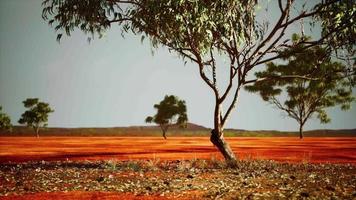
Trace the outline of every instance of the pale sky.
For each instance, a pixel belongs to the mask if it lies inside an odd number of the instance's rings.
[[[187,103],[189,121],[208,127],[213,127],[213,115],[214,99],[212,91],[201,79],[198,73],[198,67],[191,63],[186,64],[174,54],[169,53],[167,49],[160,48],[152,55],[150,46],[148,42],[140,43],[140,37],[128,34],[122,39],[120,30],[114,26],[102,39],[96,39],[89,44],[85,35],[78,31],[70,37],[63,37],[61,43],[56,42],[56,33],[41,17],[41,0],[0,0],[0,104],[5,112],[9,114],[14,125],[24,110],[22,101],[29,97],[36,97],[43,101],[48,102],[55,111],[49,118],[49,127],[107,127],[141,125],[145,125],[144,120],[146,116],[154,114],[153,104],[158,103],[167,94],[177,95]],[[253,130],[298,130],[298,124],[283,113],[265,102],[257,95],[242,91],[236,108],[226,127]],[[332,129],[355,128],[356,110],[355,102],[351,110],[344,112],[337,107],[327,110],[333,122],[321,125],[317,119],[309,120],[304,129]]]

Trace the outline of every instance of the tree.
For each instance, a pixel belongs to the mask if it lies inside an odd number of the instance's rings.
[[[284,59],[289,63],[279,65],[272,62],[267,63],[267,70],[256,73],[256,77],[262,80],[245,87],[248,91],[260,94],[263,100],[268,102],[285,112],[299,123],[299,131],[300,139],[303,139],[303,127],[307,120],[316,114],[321,123],[329,123],[330,119],[324,109],[337,105],[341,105],[341,110],[346,110],[350,108],[351,102],[355,99],[352,95],[352,89],[354,85],[355,74],[350,75],[346,66],[331,60],[328,52],[323,48],[316,46],[299,52],[296,48],[291,50],[284,51],[280,53],[285,55]],[[262,78],[273,77],[287,77],[292,76],[309,77],[297,79],[295,78],[275,79],[264,79]],[[289,56],[290,51],[298,52],[293,54],[293,56]]]
[[[288,0],[273,1],[273,7],[278,8],[279,18],[273,23],[269,22],[263,17],[261,22],[256,16],[259,4],[257,0],[228,0],[224,1],[170,0],[90,0],[86,1],[78,0],[44,0],[42,17],[58,31],[57,40],[60,40],[63,34],[69,35],[77,28],[90,35],[89,40],[98,35],[100,36],[114,24],[122,26],[122,33],[132,32],[134,34],[141,34],[143,39],[147,36],[155,48],[161,45],[178,54],[185,62],[190,61],[197,64],[200,76],[212,91],[215,103],[214,112],[214,124],[210,139],[229,163],[236,163],[236,157],[223,136],[224,128],[237,103],[240,89],[247,84],[251,84],[257,80],[248,80],[248,75],[252,69],[271,61],[280,59],[277,50],[290,48],[293,44],[286,36],[287,31],[294,31],[294,26],[309,20],[313,21],[334,22],[332,18],[326,17],[321,13],[334,13],[333,6],[337,7],[339,13],[350,13],[353,17],[355,13],[353,6],[343,7],[337,0],[326,0],[314,2],[314,6],[295,6],[302,1]],[[302,40],[298,44],[305,43],[304,49],[317,45],[329,45],[332,50],[346,45],[346,41],[333,46],[328,44],[335,32],[347,30],[344,35],[352,35],[355,29],[347,29],[355,24],[349,20],[342,20],[346,23],[337,23],[334,27],[325,26],[321,29],[329,31],[314,40],[306,42]],[[216,61],[216,57],[227,62],[226,67]],[[353,5],[352,0],[345,0],[341,2],[349,2]],[[223,75],[222,71],[228,72],[227,77]],[[222,112],[224,107],[227,112]]]
[[[29,98],[22,102],[24,103],[25,108],[29,108],[21,115],[21,117],[18,122],[18,123],[22,124],[26,124],[28,127],[33,128],[36,134],[37,138],[39,138],[39,131],[41,127],[46,127],[48,119],[49,113],[55,112],[50,107],[48,103],[40,102],[38,98]]]
[[[12,131],[12,126],[10,117],[5,113],[2,112],[2,108],[0,105],[0,129],[9,130],[7,131]]]
[[[322,20],[320,24],[322,28],[322,37],[326,37],[329,39],[327,41],[330,47],[331,47],[335,50],[336,57],[342,60],[348,60],[351,56],[351,58],[355,59],[355,50],[354,46],[356,41],[356,25],[353,20],[356,14],[355,2],[347,0],[339,0],[341,1],[336,1],[325,6],[321,6],[321,12],[314,17],[318,20]],[[326,2],[330,2],[333,0],[329,0]]]
[[[148,116],[145,121],[147,123],[155,123],[160,126],[161,130],[162,130],[163,136],[166,140],[166,131],[167,133],[169,127],[173,125],[177,125],[182,127],[186,127],[186,124],[188,120],[187,113],[186,105],[184,100],[179,100],[179,98],[173,95],[168,96],[167,94],[164,99],[158,104],[153,105],[156,110],[157,108],[157,113],[153,116]]]

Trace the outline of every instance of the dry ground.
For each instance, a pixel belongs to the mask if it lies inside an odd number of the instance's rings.
[[[205,159],[218,158],[221,156],[210,142],[208,137],[171,137],[166,140],[160,137],[43,137],[38,139],[34,137],[0,137],[0,163],[11,161],[18,162],[40,160],[50,161],[55,160],[104,160],[115,159],[120,160],[143,159],[180,160],[201,158]],[[324,137],[306,138],[302,140],[292,137],[233,137],[227,139],[235,152],[240,158],[272,159],[278,161],[324,163],[330,162],[335,163],[356,163],[356,137]]]
[[[242,158],[236,168],[230,168],[224,165],[219,159],[219,155],[207,137],[172,137],[167,140],[157,137],[45,137],[38,139],[30,137],[0,137],[0,198],[5,200],[14,199],[59,199],[63,200],[76,199],[189,199],[356,199],[356,138],[306,138],[302,140],[290,137],[286,138],[227,138],[235,152]]]
[[[49,162],[43,161],[18,164],[0,164],[0,199],[6,200],[13,199],[149,199],[356,199],[356,170],[355,165],[345,164],[292,164],[258,160],[241,160],[235,168],[228,168],[224,163],[217,160],[165,161],[152,160],[140,161],[65,161]]]

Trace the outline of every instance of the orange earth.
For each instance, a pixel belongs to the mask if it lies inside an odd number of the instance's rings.
[[[104,192],[92,192],[76,191],[72,191],[70,192],[54,192],[48,193],[44,192],[42,193],[28,194],[20,196],[16,195],[4,197],[0,197],[1,200],[89,200],[143,200],[163,200],[170,199],[166,197],[162,197],[158,195],[152,196],[135,196],[134,194],[126,193]]]
[[[38,139],[34,137],[0,137],[0,163],[12,161],[17,162],[45,160],[47,161],[62,160],[123,160],[146,159],[175,160],[203,158],[201,159],[222,158],[210,141],[208,137],[170,137],[166,140],[160,137],[43,137]],[[238,157],[244,159],[248,158],[255,159],[270,159],[285,162],[300,162],[323,163],[327,162],[336,163],[356,163],[356,138],[352,137],[308,137],[301,140],[294,137],[232,137],[226,139]]]
[[[44,160],[48,161],[63,160],[110,160],[149,159],[172,160],[191,159],[200,158],[204,159],[221,158],[215,147],[211,144],[208,137],[171,137],[166,140],[159,137],[43,137],[38,139],[33,137],[0,137],[0,163],[34,161]],[[332,137],[326,138],[324,137],[306,138],[302,140],[292,137],[234,137],[232,138],[226,138],[239,158],[246,159],[271,159],[283,162],[340,163],[347,163],[356,164],[356,138],[348,137]],[[34,199],[43,200],[56,199],[66,200],[77,199],[81,200],[88,199],[119,199],[137,200],[168,199],[158,195],[142,196],[137,196],[129,193],[72,191],[70,192],[63,192],[39,193],[20,195],[0,196],[0,199],[7,200],[17,200]],[[197,199],[192,197],[187,196],[186,199]]]

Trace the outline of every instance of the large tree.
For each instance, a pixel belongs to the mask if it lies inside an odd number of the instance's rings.
[[[26,125],[34,130],[36,134],[37,138],[39,138],[39,131],[41,127],[46,127],[47,125],[48,117],[50,113],[54,112],[54,110],[50,108],[49,104],[44,102],[40,102],[38,98],[29,98],[24,101],[23,100],[24,107],[28,109],[22,114],[20,119],[17,121],[21,124],[26,124]]]
[[[342,19],[352,16],[348,19],[354,19],[355,14],[353,0],[340,1],[332,0],[321,0],[312,4],[306,2],[307,6],[300,6],[304,2],[292,0],[280,0],[272,2],[277,9],[279,16],[276,20],[268,22],[266,18],[257,18],[256,15],[259,5],[257,0],[230,0],[218,1],[196,0],[87,0],[44,0],[42,17],[59,32],[56,39],[60,40],[63,34],[69,35],[77,28],[88,34],[90,39],[96,35],[100,36],[114,24],[122,26],[122,33],[129,32],[136,34],[141,34],[143,38],[148,36],[154,48],[161,45],[181,56],[184,61],[190,61],[196,64],[201,78],[212,91],[215,102],[215,106],[213,114],[214,124],[210,140],[220,151],[226,160],[235,163],[236,159],[234,154],[222,135],[228,119],[236,105],[240,89],[247,84],[257,80],[249,80],[248,74],[258,66],[280,58],[276,52],[280,49],[289,48],[293,45],[286,35],[288,31],[295,31],[295,25],[305,22],[320,21],[325,22],[320,37],[310,41],[299,41],[307,48],[317,45],[328,45],[329,41],[333,40],[335,33],[341,31],[346,36],[354,34],[355,26],[351,20],[344,20],[340,22],[326,13],[334,13],[336,7],[336,12],[342,14]],[[353,40],[352,37],[342,37],[338,42],[330,45],[330,49],[345,47],[347,42],[345,38]],[[228,62],[222,65],[215,57]],[[229,75],[224,76],[223,70]],[[336,26],[329,27],[330,23]]]
[[[350,74],[346,66],[340,63],[332,61],[328,52],[323,48],[316,46],[299,52],[297,48],[304,48],[301,46],[293,49],[280,52],[287,64],[267,63],[267,69],[256,73],[256,77],[262,81],[255,82],[253,85],[246,86],[246,89],[251,92],[255,92],[260,94],[262,98],[284,112],[290,117],[296,120],[299,124],[299,135],[301,140],[303,137],[303,127],[307,120],[316,115],[322,123],[329,123],[330,119],[327,114],[325,109],[332,106],[341,105],[341,110],[346,110],[350,108],[351,102],[355,99],[352,95],[352,91],[355,81],[355,74]],[[274,76],[281,77],[286,77],[283,79],[267,79]],[[305,77],[299,79],[287,78],[296,76]],[[297,52],[289,56],[290,51]]]
[[[166,131],[167,133],[169,127],[173,125],[177,125],[183,127],[185,127],[188,120],[187,113],[186,105],[184,100],[181,100],[177,97],[173,95],[168,96],[167,94],[162,101],[158,104],[155,104],[154,107],[157,111],[157,113],[153,116],[148,116],[145,121],[147,123],[155,123],[159,125],[162,131],[164,139],[165,138],[166,140]]]
[[[7,131],[12,131],[12,126],[10,117],[5,113],[2,112],[2,108],[0,105],[0,129],[9,130]]]

